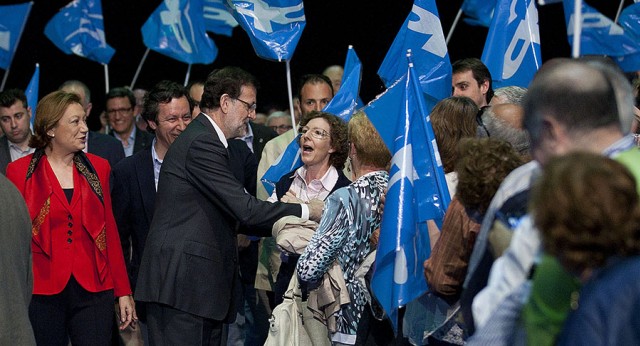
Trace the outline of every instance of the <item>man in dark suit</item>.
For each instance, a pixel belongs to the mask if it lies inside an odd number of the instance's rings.
[[[112,136],[105,135],[91,130],[88,134],[88,139],[84,151],[94,154],[108,160],[111,167],[113,167],[121,160],[125,157],[121,143]],[[87,117],[89,117],[92,109],[91,94],[87,85],[78,80],[67,80],[58,88],[60,90],[78,95]]]
[[[149,147],[153,140],[153,135],[145,131],[140,130],[135,124],[134,106],[135,106],[135,98],[131,90],[123,87],[111,89],[106,96],[106,105],[105,110],[108,116],[109,124],[112,128],[111,135],[121,142],[126,158]]]
[[[262,235],[268,235],[274,222],[283,216],[292,215],[318,220],[321,213],[321,203],[316,201],[306,205],[262,202],[249,195],[230,171],[227,140],[245,135],[247,121],[255,117],[256,88],[257,80],[242,69],[228,67],[213,72],[208,76],[200,106],[203,111],[172,144],[165,157],[160,175],[154,214],[139,272],[135,296],[138,300],[147,302],[147,315],[151,342],[157,345],[187,344],[192,345],[220,345],[223,321],[232,321],[236,312],[237,300],[241,295],[237,260],[236,229],[237,222]]]
[[[156,136],[151,146],[121,161],[112,171],[112,207],[118,228],[130,282],[133,291],[135,292],[137,276],[150,224],[153,216],[157,183],[161,165],[169,147],[191,121],[192,117],[191,112],[192,105],[187,95],[186,89],[179,84],[171,81],[161,81],[146,95],[141,115],[148,125],[147,129]],[[148,343],[146,319],[146,313],[143,304],[138,304],[137,308],[143,340]]]
[[[11,162],[29,154],[35,150],[28,145],[31,136],[30,121],[32,114],[32,110],[27,104],[26,96],[22,90],[18,89],[9,89],[0,93],[0,127],[4,136],[0,137],[0,173],[5,174],[7,165]]]

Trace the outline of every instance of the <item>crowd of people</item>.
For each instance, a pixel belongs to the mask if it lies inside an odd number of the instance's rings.
[[[356,112],[347,122],[323,110],[339,89],[343,68],[332,65],[321,74],[305,74],[298,83],[293,116],[286,110],[258,108],[259,82],[247,71],[232,66],[219,69],[185,87],[173,81],[160,81],[149,90],[115,87],[107,93],[100,131],[90,131],[86,122],[93,108],[90,91],[82,81],[68,80],[30,109],[22,89],[0,91],[0,224],[0,276],[4,280],[0,300],[0,344],[39,345],[264,345],[275,332],[273,310],[298,291],[308,340],[315,345],[386,345],[637,344],[640,340],[640,282],[635,276],[640,268],[640,150],[637,143],[640,115],[637,77],[623,75],[612,62],[602,58],[553,59],[543,65],[527,88],[509,86],[493,89],[491,73],[479,59],[467,58],[453,63],[452,96],[440,101],[429,114],[451,198],[442,226],[428,222],[431,256],[423,259],[428,292],[401,308],[400,328],[396,334],[370,288],[392,155],[363,111]],[[260,180],[293,140],[299,143],[302,166],[281,176],[270,193]]]

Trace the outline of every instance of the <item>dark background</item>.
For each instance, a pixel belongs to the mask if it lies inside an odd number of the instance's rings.
[[[344,65],[348,45],[353,45],[363,65],[361,96],[366,103],[385,89],[376,73],[400,27],[411,10],[413,1],[371,0],[304,0],[306,26],[291,62],[294,89],[298,77],[307,73],[321,73],[326,66],[334,64]],[[105,82],[103,65],[90,60],[61,52],[44,35],[44,26],[58,10],[71,0],[35,0],[26,26],[10,69],[5,89],[15,87],[25,89],[33,73],[36,62],[40,64],[39,97],[43,96],[59,87],[67,79],[77,79],[86,83],[92,91],[93,110],[89,125],[93,128],[99,127],[97,117],[104,107]],[[106,40],[116,51],[109,65],[109,80],[111,88],[130,84],[146,49],[139,29],[162,0],[102,0]],[[232,37],[210,34],[219,49],[218,58],[211,65],[193,65],[190,80],[204,79],[212,69],[230,65],[242,67],[257,76],[261,84],[258,96],[259,112],[273,105],[288,109],[285,64],[257,58],[245,31],[239,26],[234,29]],[[539,7],[539,20],[543,61],[556,57],[570,57],[570,48],[567,41],[563,9],[560,3]],[[147,89],[162,79],[169,79],[184,83],[188,65],[151,51],[134,86]],[[470,26],[460,21],[448,46],[451,62],[464,57],[481,57],[488,28]],[[463,0],[436,0],[445,37]],[[620,0],[592,0],[586,2],[613,19]],[[26,1],[0,0],[1,5],[21,3]],[[625,7],[633,1],[625,0]]]

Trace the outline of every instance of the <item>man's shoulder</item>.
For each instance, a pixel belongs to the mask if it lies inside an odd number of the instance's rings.
[[[258,137],[266,139],[267,141],[272,139],[278,136],[277,133],[267,126],[250,122],[250,125],[254,134],[254,137]]]
[[[123,172],[135,173],[137,165],[146,161],[152,164],[151,157],[151,153],[152,147],[148,147],[134,154],[119,161],[113,168],[114,173],[125,173]]]

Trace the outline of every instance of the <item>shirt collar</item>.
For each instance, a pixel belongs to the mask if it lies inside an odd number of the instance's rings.
[[[634,147],[634,140],[633,135],[630,134],[625,136],[615,142],[603,151],[603,155],[609,157],[615,157],[620,153],[624,151],[628,150]]]
[[[327,191],[332,191],[336,184],[338,179],[338,174],[337,170],[334,166],[330,166],[326,173],[324,174],[322,178],[318,179],[322,185],[323,189]],[[305,181],[305,177],[307,170],[305,166],[301,166],[295,173],[299,179]]]
[[[205,113],[200,113],[205,116],[207,120],[211,123],[217,133],[220,140],[223,144],[225,148],[228,148],[228,143],[226,138],[223,132],[211,117]]]

